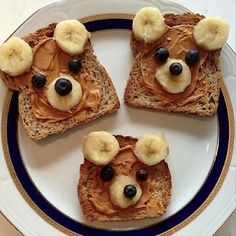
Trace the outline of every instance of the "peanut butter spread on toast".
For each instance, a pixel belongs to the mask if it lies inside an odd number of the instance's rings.
[[[109,165],[115,170],[115,174],[118,175],[122,174],[136,179],[136,173],[139,169],[144,168],[148,171],[148,176],[147,180],[143,181],[139,181],[137,180],[142,190],[142,194],[140,199],[137,204],[128,208],[137,209],[150,207],[149,211],[155,211],[155,213],[164,213],[165,207],[161,205],[161,203],[157,201],[152,201],[152,193],[156,191],[156,181],[154,172],[158,170],[153,166],[151,167],[145,165],[139,161],[136,157],[132,146],[124,146],[119,152],[112,162]],[[94,181],[88,181],[94,185],[90,188],[93,189],[93,194],[90,195],[89,200],[97,211],[104,214],[109,215],[116,214],[123,211],[125,211],[128,209],[122,209],[116,206],[112,203],[110,199],[109,188],[112,182],[113,181],[103,181],[100,177],[100,172],[102,167],[97,166],[91,163],[90,164],[89,172],[87,176],[90,180],[90,178]]]
[[[181,106],[194,101],[207,93],[204,79],[205,75],[201,69],[208,54],[208,52],[198,47],[194,39],[193,34],[194,26],[188,25],[177,25],[179,26],[170,27],[168,30],[157,43],[145,46],[144,52],[141,56],[141,61],[140,63],[142,75],[142,80],[144,87],[154,95],[161,105],[167,105],[170,103],[174,103],[179,106]],[[163,47],[169,49],[169,58],[185,60],[185,56],[189,49],[197,49],[200,54],[200,61],[194,67],[190,67],[191,75],[191,83],[185,90],[185,91],[177,94],[173,94],[169,93],[162,88],[155,77],[157,67],[161,65],[161,62],[157,62],[154,58],[154,50],[159,47]]]
[[[19,76],[13,77],[13,78],[4,73],[3,78],[10,88],[20,90],[27,86],[30,92],[31,102],[35,117],[46,122],[53,122],[65,120],[75,115],[78,120],[82,121],[86,119],[85,114],[89,111],[97,112],[99,108],[101,100],[101,94],[94,82],[95,78],[91,75],[83,71],[83,69],[77,74],[72,74],[68,68],[68,63],[72,58],[71,56],[64,52],[57,46],[55,41],[51,38],[47,38],[38,44],[33,48],[33,62],[31,70]],[[79,103],[68,112],[66,111],[61,111],[51,106],[47,99],[46,91],[50,83],[61,74],[70,74],[74,79],[80,83],[82,90],[82,97]],[[33,88],[31,81],[32,76],[37,73],[43,73],[46,77],[46,85],[41,89]],[[83,61],[84,54],[80,56]]]

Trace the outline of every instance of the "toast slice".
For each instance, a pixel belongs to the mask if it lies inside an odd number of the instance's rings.
[[[204,95],[197,99],[192,101],[191,100],[183,105],[179,105],[174,102],[171,102],[167,104],[163,104],[148,90],[143,85],[142,77],[141,64],[142,54],[145,53],[146,48],[143,42],[136,40],[134,35],[132,32],[130,45],[134,56],[134,61],[131,70],[128,82],[126,88],[124,96],[125,104],[132,107],[153,109],[158,111],[175,112],[191,113],[196,114],[202,116],[213,116],[217,112],[220,88],[221,73],[219,56],[220,54],[220,50],[209,52],[207,57],[204,62],[201,66],[199,70],[199,75],[205,77],[205,91],[207,91]],[[204,17],[198,14],[188,13],[182,14],[167,14],[163,15],[165,20],[165,24],[171,27],[179,25],[195,25]],[[197,86],[194,92],[197,94],[200,90],[202,86]],[[150,47],[154,47],[151,44]]]
[[[116,92],[111,80],[104,67],[100,63],[95,55],[94,55],[92,46],[90,42],[88,42],[87,50],[83,53],[82,58],[83,71],[91,76],[87,78],[94,80],[87,83],[92,83],[99,89],[101,96],[99,109],[95,111],[91,110],[84,112],[82,119],[75,115],[72,116],[66,119],[52,122],[45,122],[45,120],[42,120],[35,117],[35,113],[32,108],[32,100],[30,96],[30,92],[27,86],[24,86],[20,89],[16,88],[11,82],[11,78],[4,76],[2,78],[9,88],[19,90],[19,114],[26,132],[30,137],[36,141],[44,138],[50,135],[64,132],[66,130],[85,123],[103,116],[108,113],[113,113],[119,109],[120,105]],[[48,26],[28,35],[23,38],[33,49],[41,42],[46,39],[53,37],[54,30],[56,25],[57,24],[53,23]]]
[[[170,172],[167,164],[164,160],[153,166],[147,166],[141,163],[137,160],[131,168],[127,166],[127,173],[130,177],[135,178],[135,166],[145,166],[148,172],[149,180],[143,181],[138,181],[143,193],[138,203],[125,209],[117,207],[111,203],[109,193],[109,188],[111,181],[108,182],[98,181],[100,171],[102,167],[97,166],[85,159],[84,163],[80,167],[80,177],[78,187],[77,189],[80,202],[82,209],[86,218],[90,220],[109,221],[118,221],[136,219],[140,219],[150,217],[158,217],[164,213],[170,201],[172,184]],[[132,137],[118,135],[114,137],[118,140],[121,149],[127,146],[134,148],[137,139]],[[114,167],[116,175],[120,174],[120,170],[114,166],[114,160],[108,165]],[[152,188],[147,187],[147,181],[153,182]],[[99,202],[99,207],[94,207],[93,201]],[[124,168],[121,173],[124,174]],[[145,197],[147,193],[149,197]],[[126,163],[123,158],[124,163]]]

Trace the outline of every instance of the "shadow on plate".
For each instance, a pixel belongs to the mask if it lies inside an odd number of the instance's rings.
[[[172,132],[180,133],[184,134],[185,133],[189,135],[198,137],[199,138],[206,138],[211,136],[215,134],[216,130],[215,129],[215,122],[217,122],[217,115],[213,117],[201,117],[193,114],[173,113],[162,112],[146,109],[131,108],[126,106],[126,111],[128,118],[131,121],[129,122],[137,125],[144,124],[151,127],[155,127],[171,131]],[[155,131],[152,132],[159,132],[159,130]]]
[[[40,141],[36,142],[30,139],[26,134],[24,129],[20,123],[20,139],[23,140],[19,142],[24,144],[23,145],[19,145],[25,161],[29,165],[33,168],[42,168],[50,165],[56,162],[60,161],[60,159],[67,158],[71,152],[78,152],[78,159],[82,156],[81,149],[82,145],[82,140],[85,135],[92,131],[101,130],[108,130],[112,128],[117,121],[116,113],[112,114],[109,114],[101,118],[73,128],[68,130],[63,133],[50,136]],[[32,157],[32,153],[36,153],[34,157]]]

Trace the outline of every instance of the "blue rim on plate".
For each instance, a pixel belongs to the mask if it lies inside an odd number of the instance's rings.
[[[226,161],[229,143],[230,132],[229,127],[229,116],[225,99],[221,90],[219,101],[218,113],[219,135],[218,148],[213,166],[204,184],[192,200],[178,212],[166,219],[154,225],[141,229],[122,231],[117,230],[113,231],[93,228],[77,222],[61,212],[48,202],[42,194],[38,190],[34,183],[32,181],[25,167],[20,154],[18,143],[17,131],[18,111],[18,93],[14,92],[12,96],[7,117],[7,143],[11,161],[17,177],[27,194],[37,207],[55,222],[64,227],[72,232],[85,235],[123,235],[127,236],[132,235],[148,235],[161,234],[172,229],[192,215],[207,199],[215,187],[221,175]],[[85,23],[86,28],[91,32],[108,29],[131,29],[132,24],[132,20],[128,19],[102,19]]]

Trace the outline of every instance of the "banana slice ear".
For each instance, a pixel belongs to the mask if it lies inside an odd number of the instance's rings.
[[[135,148],[135,154],[139,160],[141,162],[149,166],[155,165],[166,158],[168,156],[169,152],[169,145],[164,135],[165,134],[157,135],[150,134],[146,134],[141,137],[140,137],[136,143]]]
[[[154,7],[144,7],[137,12],[133,20],[132,30],[136,38],[137,39],[144,42],[145,43],[153,43],[162,37],[168,29],[164,21],[164,18],[162,14],[158,8]]]
[[[198,22],[198,23],[194,28],[194,30],[193,35],[197,44],[201,47],[209,51],[213,51],[222,48],[226,42],[228,38],[229,32],[229,27],[230,29],[228,22],[221,18],[217,17],[208,17]]]
[[[92,132],[85,136],[83,140],[83,148],[82,146],[84,157],[91,162],[96,165],[102,166],[106,165],[111,162],[118,153],[120,149],[119,143],[118,142],[116,138],[111,134],[105,131],[99,131],[95,132]]]
[[[57,44],[62,50],[70,55],[75,55],[80,54],[85,51],[86,41],[87,43],[89,36],[90,38],[90,33],[86,30],[85,26],[77,20],[75,19],[71,19],[73,20],[65,20],[58,23],[54,31],[54,38],[57,43]]]
[[[0,46],[0,70],[6,73],[11,76],[18,76],[22,74],[28,70],[31,67],[33,59],[33,55],[32,50],[28,43],[18,37],[14,36]]]

